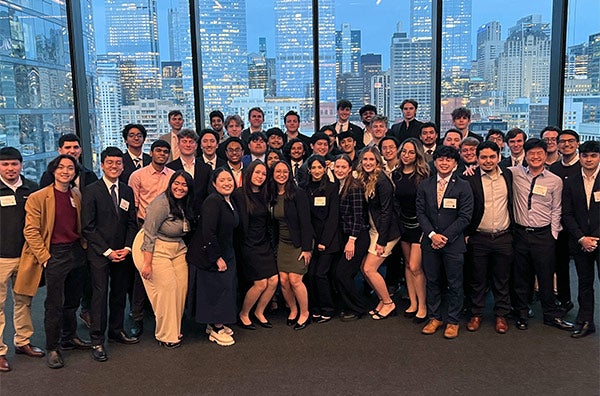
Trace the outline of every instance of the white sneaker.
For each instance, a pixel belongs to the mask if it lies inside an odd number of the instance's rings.
[[[225,330],[225,333],[231,336],[235,335],[234,334],[234,331],[230,328],[227,326],[223,325],[223,329]],[[205,332],[209,336],[213,329],[211,325],[209,324],[207,324]]]
[[[227,334],[225,329],[224,328],[215,333],[214,328],[211,332],[209,336],[209,340],[216,343],[221,346],[230,346],[236,343],[235,342],[235,341],[231,335]]]

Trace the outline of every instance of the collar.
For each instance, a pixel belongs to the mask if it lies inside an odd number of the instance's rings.
[[[436,181],[438,182],[443,179],[444,180],[445,180],[447,185],[449,184],[452,178],[452,173],[448,176],[444,178],[440,177],[439,173],[437,173],[436,176]]]
[[[486,172],[479,167],[481,177],[482,176],[487,175],[489,176],[489,173]],[[497,175],[499,176],[503,174],[502,170],[498,165],[497,168],[498,172]]]
[[[573,159],[568,163],[566,163],[564,162],[564,158],[565,157],[561,158],[561,162],[563,166],[567,167],[575,165],[580,160],[578,152]]]
[[[18,178],[17,182],[13,184],[8,183],[7,181],[0,176],[0,181],[3,183],[9,188],[15,192],[16,192],[17,189],[23,185],[23,182],[21,174]]]
[[[118,190],[119,189],[118,180],[114,183],[109,180],[108,180],[103,174],[102,179],[110,193],[111,186],[114,185],[112,184],[116,185],[116,189]]]
[[[161,173],[166,175],[167,173],[167,169],[168,169],[165,165],[161,171],[157,171],[152,165],[153,164],[150,164],[146,167],[150,167],[151,174]]]
[[[203,156],[202,156],[205,163],[212,162],[216,165],[217,159],[216,154],[215,157],[212,159],[208,159],[203,153]]]
[[[142,165],[143,167],[143,152],[139,157],[135,155],[128,149],[127,150],[127,154],[132,158],[130,159],[134,160],[138,159]]]
[[[582,167],[581,171],[582,175],[582,176],[584,180],[595,180],[597,177],[599,173],[600,169],[600,165],[599,165],[592,175],[591,177],[586,176]]]

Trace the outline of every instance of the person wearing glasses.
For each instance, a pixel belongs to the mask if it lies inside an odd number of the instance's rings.
[[[546,167],[549,167],[556,162],[560,161],[561,157],[559,154],[558,141],[558,137],[561,132],[561,129],[555,126],[547,126],[540,132],[540,138],[546,142],[548,146],[548,154],[546,162]]]
[[[244,150],[244,146],[241,138],[231,137],[222,143],[225,153],[227,161],[226,165],[223,167],[227,170],[230,171],[234,178],[235,188],[241,188],[243,181],[244,165],[242,161]]]
[[[127,184],[132,173],[137,170],[150,164],[151,160],[150,155],[142,152],[144,143],[147,136],[147,132],[144,126],[140,124],[128,124],[123,128],[122,135],[127,147],[123,154],[123,165],[124,169],[119,178],[120,181]]]

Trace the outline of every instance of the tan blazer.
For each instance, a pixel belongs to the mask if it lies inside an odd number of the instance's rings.
[[[24,230],[25,242],[22,252],[18,271],[14,286],[14,291],[19,294],[34,296],[39,286],[43,271],[42,263],[46,262],[51,258],[50,246],[55,219],[55,203],[54,186],[50,185],[30,195],[25,206],[26,213]],[[78,234],[81,235],[81,193],[75,188],[71,188],[71,194],[78,214],[77,223]],[[85,248],[85,241],[81,237],[81,243]]]

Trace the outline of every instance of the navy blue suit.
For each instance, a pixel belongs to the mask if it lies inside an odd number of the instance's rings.
[[[447,277],[448,293],[448,323],[459,324],[459,315],[462,308],[463,290],[463,255],[466,250],[464,238],[464,230],[469,225],[473,211],[473,196],[469,183],[453,175],[446,188],[441,207],[437,206],[437,176],[434,175],[425,180],[418,186],[416,203],[417,217],[424,233],[421,244],[423,260],[423,267],[427,280],[427,307],[430,318],[434,318],[441,321],[442,317],[440,310],[442,293],[441,292],[442,282],[441,277],[444,271]],[[432,231],[448,238],[446,245],[440,249],[433,249],[429,235]]]

